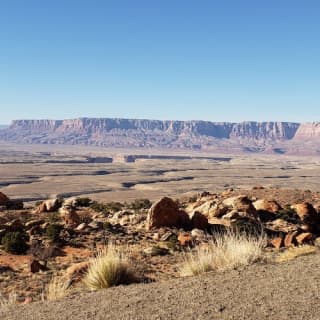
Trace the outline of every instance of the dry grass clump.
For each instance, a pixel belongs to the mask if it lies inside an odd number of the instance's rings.
[[[237,233],[231,232],[226,234],[220,235],[216,238],[210,241],[207,246],[202,246],[193,251],[186,253],[184,258],[184,262],[180,269],[181,276],[186,276],[197,275],[205,272],[214,271],[221,271],[251,264],[262,258],[262,251],[265,245],[265,239],[263,236],[257,237],[250,236],[243,233]]]
[[[281,263],[289,261],[294,259],[300,256],[303,256],[316,253],[317,249],[316,247],[309,245],[301,245],[303,246],[295,247],[291,247],[280,253],[279,254],[276,258],[275,261],[279,263]]]
[[[91,261],[87,272],[83,280],[85,285],[91,290],[97,290],[107,288],[118,285],[123,284],[129,284],[136,281],[136,277],[125,250],[110,243],[108,246],[98,252],[96,256]]]
[[[4,297],[0,292],[0,308],[4,308],[9,306],[17,304],[17,294],[15,292],[8,294],[8,297]]]
[[[54,276],[51,280],[46,288],[42,298],[42,300],[47,300],[52,301],[57,300],[63,298],[69,294],[70,290],[68,282],[64,279],[65,278]]]

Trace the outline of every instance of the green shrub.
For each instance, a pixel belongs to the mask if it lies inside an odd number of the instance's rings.
[[[94,201],[93,201],[90,206],[90,208],[97,212],[101,212],[105,213],[114,212],[120,211],[124,206],[124,205],[118,202],[101,203]]]
[[[283,209],[276,213],[276,218],[279,218],[288,221],[288,222],[296,224],[300,222],[301,221],[299,217],[294,209],[291,209],[290,205],[286,205]]]
[[[49,224],[46,228],[45,233],[48,239],[52,240],[53,241],[57,241],[59,238],[61,230],[62,232],[63,227],[61,225],[57,224]]]
[[[83,198],[77,198],[77,205],[81,207],[88,207],[92,204],[92,200],[90,198],[86,197],[81,197]]]
[[[4,250],[7,252],[15,254],[22,254],[26,252],[28,248],[28,244],[27,243],[28,239],[28,235],[24,232],[16,231],[18,232],[7,232],[2,239],[2,245],[4,246]]]
[[[148,199],[136,199],[128,206],[129,208],[134,210],[149,209],[152,205],[151,201]]]

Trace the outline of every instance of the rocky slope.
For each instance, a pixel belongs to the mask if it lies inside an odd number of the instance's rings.
[[[9,128],[0,130],[0,139],[20,143],[69,144],[75,144],[96,145],[112,147],[153,147],[180,148],[225,151],[268,151],[284,147],[284,152],[290,152],[290,143],[301,145],[301,140],[310,140],[314,145],[318,142],[320,135],[320,122],[302,124],[285,122],[248,122],[236,123],[200,121],[169,121],[134,119],[85,118],[58,120],[14,120]]]

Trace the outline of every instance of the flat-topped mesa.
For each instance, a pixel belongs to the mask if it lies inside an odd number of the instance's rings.
[[[229,138],[237,138],[259,140],[270,140],[274,141],[281,140],[288,140],[292,139],[295,135],[300,125],[300,124],[296,123],[282,122],[243,122],[234,125],[231,133]]]
[[[7,129],[12,130],[25,130],[33,132],[36,131],[45,131],[52,132],[56,130],[61,125],[63,121],[61,120],[13,120],[9,128]]]
[[[313,122],[311,123],[305,123],[301,124],[296,133],[295,138],[296,139],[319,139],[320,137],[320,122]]]
[[[13,121],[10,127],[0,130],[0,139],[17,143],[58,144],[72,144],[127,148],[154,148],[187,149],[223,152],[274,152],[279,149],[283,153],[293,153],[297,150],[301,153],[318,153],[318,149],[313,146],[318,144],[320,135],[320,123],[308,123],[304,124],[285,122],[256,122],[252,121],[239,123],[200,121],[182,121],[135,119],[97,118],[76,118],[78,119],[55,120],[19,120]],[[311,139],[313,145],[307,145],[303,144],[297,149],[300,139]]]

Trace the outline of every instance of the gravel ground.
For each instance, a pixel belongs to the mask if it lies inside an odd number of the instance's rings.
[[[55,302],[39,303],[16,307],[0,311],[0,319],[20,320],[25,319],[45,320],[76,319],[90,320],[109,319],[211,319],[300,319],[320,319],[320,254],[297,258],[293,261],[278,265],[268,264],[261,264],[248,267],[242,270],[234,270],[218,274],[212,273],[196,277],[182,278],[166,282],[125,286],[110,289],[92,293],[87,293]]]

